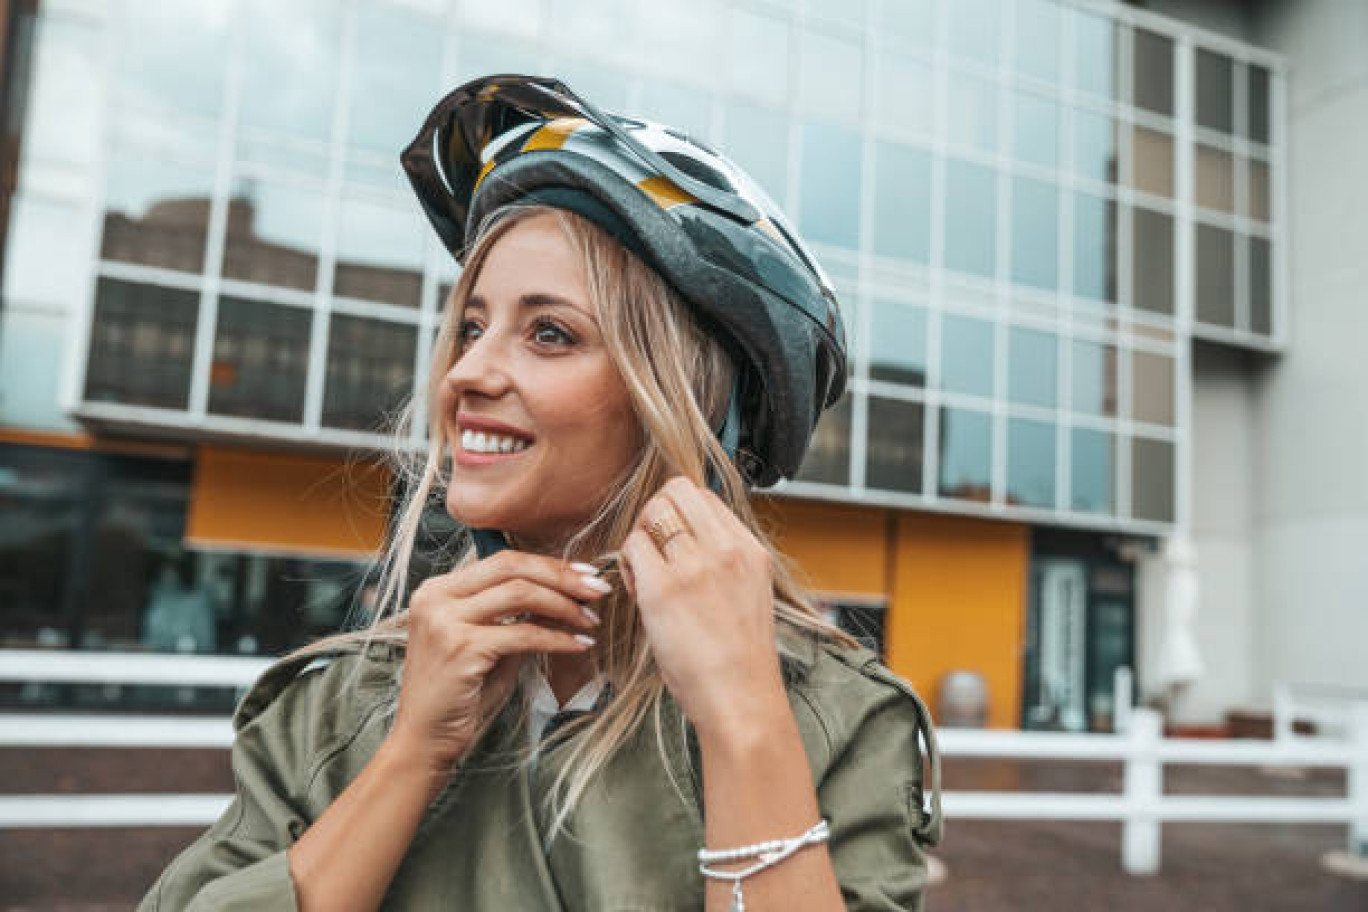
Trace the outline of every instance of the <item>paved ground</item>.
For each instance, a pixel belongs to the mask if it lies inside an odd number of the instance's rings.
[[[1261,912],[1265,910],[1368,912],[1368,883],[1325,872],[1318,863],[1325,852],[1344,848],[1344,827],[1177,824],[1164,827],[1162,873],[1151,877],[1132,877],[1120,871],[1120,826],[1106,823],[1014,823],[951,820],[939,855],[949,870],[948,880],[933,888],[928,905],[931,912],[1028,912],[1042,910],[1126,912]],[[113,830],[0,831],[0,912],[106,912],[130,909],[171,857],[198,834],[192,829]],[[75,767],[71,752],[0,751],[0,780],[6,793],[69,791],[218,791],[232,789],[225,752],[157,751],[155,757],[136,751],[82,751],[83,762]],[[1119,789],[1120,767],[1108,764],[1028,764],[958,760],[947,766],[947,784],[952,788],[1082,791]],[[1343,776],[1322,773],[1290,778],[1252,770],[1170,769],[1165,786],[1170,793],[1343,795]]]

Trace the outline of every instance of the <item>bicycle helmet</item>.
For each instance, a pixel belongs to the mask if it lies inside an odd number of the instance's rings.
[[[495,75],[467,82],[438,102],[400,159],[419,201],[445,247],[461,262],[485,218],[511,202],[541,202],[578,212],[606,229],[663,276],[691,307],[698,320],[721,340],[739,367],[727,418],[716,432],[747,482],[766,487],[797,472],[820,415],[843,395],[847,373],[844,329],[832,284],[776,206],[752,178],[723,156],[671,127],[602,112],[557,80],[523,75]]]

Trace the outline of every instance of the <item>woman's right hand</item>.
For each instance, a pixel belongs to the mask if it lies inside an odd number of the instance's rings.
[[[588,566],[510,549],[444,574],[425,579],[412,593],[409,611],[408,638],[396,718],[389,737],[390,746],[420,760],[439,777],[449,775],[480,733],[483,723],[504,704],[516,680],[519,655],[530,652],[573,654],[586,652],[595,642],[582,631],[592,630],[600,621],[585,605],[606,593],[608,584],[590,574]]]

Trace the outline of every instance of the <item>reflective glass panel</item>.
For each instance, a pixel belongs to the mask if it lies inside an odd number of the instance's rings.
[[[1111,19],[1076,9],[1073,14],[1075,69],[1075,85],[1080,91],[1110,100],[1117,97],[1116,82],[1118,64],[1116,25]]]
[[[216,414],[298,423],[302,421],[312,313],[306,309],[241,298],[222,297],[218,305],[218,318],[210,376],[209,411]]]
[[[1012,111],[1014,136],[1013,147],[1017,160],[1051,169],[1057,167],[1059,154],[1060,108],[1055,101],[1027,91],[1015,91],[1013,95]]]
[[[941,496],[983,502],[991,500],[992,430],[992,416],[986,412],[948,407],[940,410],[940,458],[938,491]]]
[[[1093,180],[1114,184],[1118,180],[1119,162],[1116,124],[1111,116],[1084,109],[1074,109],[1074,138],[1075,172],[1081,176]]]
[[[1009,353],[1008,398],[1014,402],[1051,408],[1056,405],[1058,376],[1057,367],[1058,338],[1054,333],[1017,326],[1009,327]]]
[[[958,0],[944,6],[950,18],[949,26],[950,46],[952,53],[990,65],[996,64],[998,54],[998,24],[1002,16],[999,6],[999,0]]]
[[[929,45],[935,42],[936,28],[935,3],[931,0],[884,0],[876,4],[876,34],[885,39],[905,43]]]
[[[994,328],[992,323],[970,317],[947,313],[942,317],[941,388],[949,392],[970,394],[987,398],[993,396]]]
[[[1132,143],[1132,166],[1131,185],[1139,190],[1161,196],[1172,197],[1174,184],[1174,145],[1172,135],[1136,125],[1131,131]]]
[[[134,158],[132,152],[116,152],[108,168],[106,209],[101,244],[102,259],[162,267],[190,273],[201,273],[204,264],[213,173],[206,169],[190,168],[145,158]]]
[[[730,35],[731,47],[727,59],[732,89],[777,106],[782,106],[788,97],[789,46],[789,28],[787,22],[771,16],[753,12],[734,6],[731,10]]]
[[[895,130],[929,136],[935,129],[934,113],[935,87],[932,67],[928,62],[894,51],[883,51],[876,55],[873,111],[877,121]]]
[[[996,253],[996,174],[992,169],[965,161],[948,159],[945,168],[946,191],[945,214],[945,266],[952,269],[988,277],[994,276]]]
[[[1007,486],[1006,499],[1009,504],[1050,508],[1055,507],[1056,433],[1055,424],[1014,417],[1007,419]]]
[[[458,37],[457,75],[454,84],[493,73],[533,73],[541,71],[537,65],[538,55],[533,44],[467,29]],[[576,60],[566,60],[558,68],[558,76],[573,89],[590,97],[596,105],[609,110],[620,109],[625,99],[625,93],[621,81],[614,78],[614,74]]]
[[[119,103],[135,109],[168,118],[186,114],[217,118],[222,108],[228,58],[228,27],[232,20],[230,0],[179,0],[175,2],[133,3],[120,12],[125,35],[137,37],[122,44],[116,56]]]
[[[1247,70],[1248,74],[1248,100],[1247,137],[1255,141],[1265,143],[1270,141],[1269,128],[1270,116],[1269,71],[1261,66],[1249,65]]]
[[[849,482],[849,471],[852,395],[846,395],[835,406],[823,413],[814,432],[813,437],[795,480],[846,486]]]
[[[389,154],[406,145],[418,131],[426,115],[437,97],[442,56],[442,23],[429,16],[391,5],[368,0],[358,7],[356,46],[353,67],[353,89],[348,124],[348,139],[352,145]]]
[[[424,233],[413,212],[380,203],[344,197],[341,208],[334,287],[335,295],[412,307],[420,306]]]
[[[1060,62],[1060,30],[1062,19],[1060,5],[1054,0],[1017,0],[1016,7],[1014,61],[1016,67],[1021,73],[1052,82],[1058,81]]]
[[[330,135],[336,98],[340,37],[340,6],[327,0],[298,0],[286,4],[273,0],[244,0],[236,15],[246,26],[245,56],[241,86],[240,118],[243,125],[268,130],[292,137],[326,140]]]
[[[1199,126],[1226,133],[1232,132],[1233,116],[1233,72],[1231,59],[1225,55],[1199,48],[1196,53],[1196,119]]]
[[[925,263],[929,261],[931,202],[931,155],[923,150],[876,140],[875,157],[875,179],[880,189],[874,199],[873,247],[876,253]]]
[[[90,334],[89,360],[86,371],[85,398],[90,401],[107,402],[185,410],[188,404],[200,293],[103,278],[99,279]]]
[[[222,269],[224,277],[310,291],[315,287],[323,216],[322,190],[304,190],[254,179],[238,178],[229,204]]]
[[[921,387],[926,386],[927,313],[923,307],[880,299],[876,299],[873,306],[872,327],[869,343],[870,358],[869,375],[872,379]]]
[[[1132,516],[1137,519],[1165,522],[1174,521],[1174,445],[1167,441],[1136,437],[1132,442]]]
[[[0,648],[51,648],[70,645],[73,574],[69,572],[73,547],[82,533],[83,504],[88,498],[87,477],[90,454],[83,452],[5,444],[0,447],[0,504],[4,511],[6,535],[0,537],[0,581],[6,596],[0,600]]]
[[[1079,192],[1074,198],[1074,213],[1073,290],[1075,295],[1104,301],[1116,301],[1117,210],[1115,201]]]
[[[1269,240],[1261,237],[1249,236],[1249,263],[1250,331],[1270,336],[1272,332],[1272,261],[1271,244]]]
[[[391,416],[413,389],[413,372],[417,331],[415,326],[381,320],[333,313],[329,331],[322,422],[326,426],[381,432],[389,428]]]
[[[1252,158],[1246,160],[1248,183],[1246,205],[1249,209],[1245,214],[1252,218],[1265,222],[1270,220],[1270,181],[1269,166],[1267,162]]]
[[[1051,183],[1018,177],[1013,179],[1012,218],[1012,253],[1011,270],[1012,280],[1020,284],[1053,291],[1058,285],[1058,260],[1059,190]]]
[[[1227,213],[1234,213],[1234,173],[1232,155],[1227,151],[1198,143],[1196,147],[1196,198],[1199,206]]]
[[[787,184],[789,123],[781,113],[744,102],[730,102],[726,109],[725,140],[723,153],[741,167],[767,191],[780,205],[784,205]]]
[[[464,0],[461,4],[461,18],[466,22],[480,26],[518,34],[534,39],[539,32],[544,4],[539,0],[502,0],[497,5],[479,0]]]
[[[866,487],[916,494],[921,494],[924,465],[924,407],[922,403],[870,396],[868,400],[866,462]]]
[[[965,71],[952,68],[949,72],[949,94],[947,112],[949,138],[952,144],[971,148],[984,153],[996,152],[997,115],[997,86],[993,81]]]
[[[861,181],[861,137],[856,131],[818,122],[803,123],[802,172],[800,187],[800,233],[808,240],[854,249],[859,248],[859,205]]]
[[[1115,436],[1107,432],[1086,428],[1073,428],[1071,432],[1071,509],[1084,512],[1109,514],[1115,511],[1116,478],[1115,471]]]
[[[1077,339],[1072,342],[1072,411],[1097,416],[1115,416],[1117,412],[1118,380],[1118,353],[1115,345],[1084,339]]]
[[[1197,309],[1197,321],[1225,327],[1234,327],[1234,241],[1232,233],[1227,229],[1199,223],[1196,227]]]
[[[706,141],[710,134],[711,100],[707,95],[687,86],[655,80],[643,80],[639,110],[642,116],[677,129],[692,137]]]
[[[1175,375],[1173,358],[1161,354],[1145,351],[1135,350],[1131,352],[1132,376],[1132,418],[1137,421],[1170,426],[1174,425],[1175,399]]]
[[[855,41],[816,31],[802,30],[800,40],[801,66],[799,70],[797,85],[800,104],[804,110],[827,117],[859,119],[863,95],[862,56],[861,45]]]
[[[1169,37],[1137,27],[1132,31],[1134,60],[1133,75],[1133,102],[1136,106],[1163,116],[1173,116],[1174,69],[1173,64],[1173,42]]]
[[[1132,306],[1155,313],[1174,314],[1174,224],[1172,215],[1140,207],[1131,209],[1132,217],[1134,264],[1132,271]]]

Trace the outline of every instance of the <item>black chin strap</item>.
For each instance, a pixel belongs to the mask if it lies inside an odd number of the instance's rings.
[[[728,457],[735,461],[739,444],[740,430],[740,396],[739,383],[734,382],[730,394],[727,414],[721,427],[716,432],[719,440]],[[478,559],[482,560],[511,547],[505,535],[496,529],[469,529],[475,547]],[[708,486],[721,497],[722,494],[721,478],[710,466],[707,471]]]

